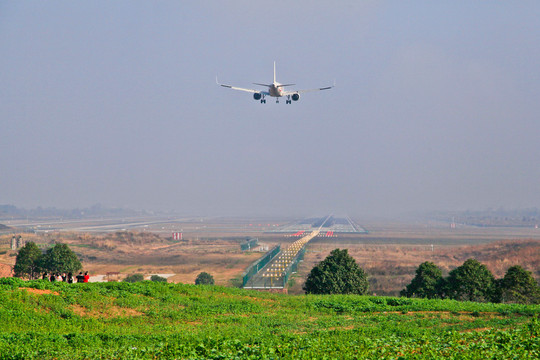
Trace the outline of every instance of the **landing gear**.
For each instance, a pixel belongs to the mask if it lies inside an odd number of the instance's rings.
[[[276,99],[276,103],[279,103],[279,99]]]
[[[286,104],[290,104],[293,102],[290,100],[291,96],[289,95],[288,95],[287,96]]]
[[[266,103],[265,96],[263,93],[262,96],[261,101],[260,99],[261,104],[264,103],[265,104]]]

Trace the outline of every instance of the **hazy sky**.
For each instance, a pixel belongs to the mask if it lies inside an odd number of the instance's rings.
[[[69,208],[96,205],[154,210],[169,210],[198,215],[320,215],[333,212],[354,216],[385,215],[413,211],[532,207],[540,204],[540,1],[324,1],[23,1],[0,1],[0,204]],[[272,82],[273,60],[277,62],[278,81],[308,88],[337,84],[334,90],[304,94],[296,104],[254,101],[251,94],[218,87],[214,79],[244,87],[256,87],[252,82]]]

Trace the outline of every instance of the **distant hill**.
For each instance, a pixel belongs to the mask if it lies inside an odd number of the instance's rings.
[[[436,220],[449,221],[453,220],[455,223],[460,224],[484,227],[536,227],[540,225],[540,210],[537,208],[528,208],[526,209],[515,209],[511,210],[501,209],[497,209],[478,211],[437,212],[434,217]]]
[[[10,227],[3,224],[0,224],[0,234],[8,234],[12,232],[13,230],[14,229]]]

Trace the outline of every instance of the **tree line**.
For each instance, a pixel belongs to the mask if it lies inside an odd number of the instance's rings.
[[[56,244],[44,252],[33,242],[27,242],[19,251],[16,258],[16,262],[13,270],[16,277],[30,278],[30,280],[39,278],[41,273],[45,272],[54,273],[75,273],[82,269],[82,265],[76,254],[71,250],[67,244]]]
[[[505,302],[531,304],[540,304],[540,287],[530,272],[517,265],[510,267],[502,279],[496,279],[486,266],[474,259],[468,259],[460,266],[452,270],[447,277],[442,277],[442,271],[432,262],[424,262],[417,268],[415,276],[409,285],[401,292],[401,296],[412,297],[450,299],[465,301],[486,302]]]
[[[399,295],[406,297],[453,299],[463,301],[488,302],[507,302],[529,304],[540,304],[540,287],[530,272],[518,265],[510,267],[502,279],[496,279],[485,265],[474,259],[468,259],[462,265],[451,271],[447,277],[443,277],[442,271],[432,262],[424,262],[419,266],[413,279]],[[327,257],[311,270],[303,287],[306,294],[367,294],[369,289],[368,275],[348,253],[347,249],[335,249]]]

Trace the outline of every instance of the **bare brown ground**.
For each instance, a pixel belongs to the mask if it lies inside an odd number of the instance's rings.
[[[231,240],[229,233],[224,239],[213,233],[214,238],[173,242],[163,237],[147,232],[118,232],[105,235],[99,235],[80,233],[57,233],[38,236],[31,234],[27,237],[23,234],[27,241],[33,241],[44,247],[51,245],[55,241],[69,244],[72,250],[76,252],[81,260],[85,271],[89,271],[90,275],[105,275],[109,272],[120,272],[119,280],[131,274],[140,273],[144,275],[159,274],[176,274],[167,280],[171,282],[194,283],[198,273],[207,272],[213,276],[217,285],[231,286],[234,280],[240,279],[245,269],[253,262],[264,254],[257,252],[243,252],[240,248],[240,243],[246,236],[240,236]],[[6,250],[5,254],[0,255],[0,261],[5,263],[7,268],[15,264],[16,251],[7,250],[11,236],[0,237],[0,250]],[[276,238],[271,238],[264,242],[271,247],[276,243]]]
[[[29,288],[21,288],[19,289],[25,290],[30,293],[37,294],[37,295],[50,294],[55,295],[59,295],[59,293],[55,291],[54,292],[50,290],[42,289],[44,290],[39,289]]]
[[[102,308],[98,310],[90,310],[82,306],[76,304],[70,306],[70,309],[76,314],[80,316],[96,318],[103,318],[126,317],[140,316],[144,314],[143,313],[131,308],[124,308],[112,305]]]
[[[0,263],[0,278],[3,277],[11,277],[12,275],[12,266],[13,265]]]

